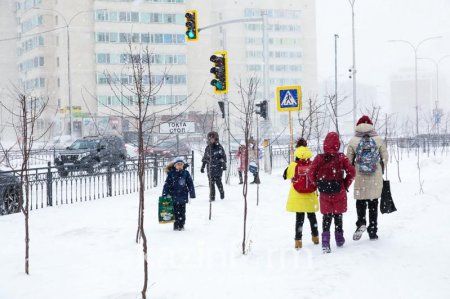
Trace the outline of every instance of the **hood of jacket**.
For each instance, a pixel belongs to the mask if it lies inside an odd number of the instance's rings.
[[[338,152],[340,147],[340,143],[339,136],[336,132],[329,132],[325,138],[323,146],[324,152],[329,154],[333,154]]]
[[[294,154],[296,158],[297,158],[301,160],[305,160],[310,159],[313,155],[311,151],[308,147],[302,146],[301,146],[296,149]]]
[[[355,127],[355,132],[358,133],[368,133],[372,131],[374,131],[374,126],[372,124],[362,123]]]
[[[173,162],[169,162],[164,169],[165,172],[168,173],[173,170],[177,170],[175,168],[175,164]],[[189,164],[185,163],[183,166],[183,170],[186,170],[189,166]]]

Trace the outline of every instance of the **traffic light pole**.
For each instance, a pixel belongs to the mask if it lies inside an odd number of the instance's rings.
[[[269,54],[268,45],[269,45],[267,28],[268,28],[267,12],[262,12],[262,17],[254,18],[248,18],[234,19],[217,23],[212,24],[198,29],[198,32],[202,31],[219,26],[221,26],[236,23],[261,22],[262,24],[263,51],[263,94],[264,100],[269,101]],[[268,120],[270,118],[268,112]]]
[[[237,23],[260,22],[262,23],[263,52],[263,94],[264,100],[269,101],[269,65],[268,36],[267,29],[268,27],[267,12],[262,12],[262,17],[256,18],[248,18],[234,19],[212,24],[201,28],[198,28],[198,32],[202,31],[219,26]],[[231,154],[230,122],[229,116],[230,106],[229,99],[224,95],[223,99],[227,106],[227,116],[225,122],[227,126],[228,136],[228,152],[230,156]],[[227,170],[226,183],[229,184],[229,174],[231,170],[231,158],[229,155],[228,160],[229,161]],[[224,51],[226,48],[226,37],[225,30],[223,30],[223,35]],[[270,119],[269,114],[267,112],[268,120]]]

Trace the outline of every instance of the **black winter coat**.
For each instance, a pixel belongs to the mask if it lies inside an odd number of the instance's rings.
[[[206,166],[209,176],[214,177],[221,177],[223,170],[226,170],[226,166],[227,160],[225,152],[223,146],[218,143],[208,145],[205,149],[204,155],[202,159],[202,170]]]
[[[195,191],[193,182],[190,173],[186,170],[182,170],[178,171],[173,167],[169,172],[164,185],[162,195],[165,196],[170,195],[172,198],[174,203],[178,203],[179,204],[188,202],[188,193],[190,196],[190,198],[195,198]]]

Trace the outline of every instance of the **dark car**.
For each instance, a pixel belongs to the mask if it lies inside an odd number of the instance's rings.
[[[12,172],[6,172],[0,171],[0,215],[3,215],[20,212],[19,198],[21,190],[21,187],[19,178],[15,176]]]
[[[147,154],[160,156],[167,157],[173,157],[177,155],[183,155],[188,154],[191,150],[189,146],[185,143],[181,141],[178,142],[178,146],[176,140],[165,140],[160,142],[153,146],[147,146],[145,150],[146,155]]]
[[[120,136],[90,136],[77,140],[64,151],[58,153],[55,158],[55,165],[57,166],[59,175],[63,177],[67,176],[69,172],[82,170],[92,174],[97,172],[102,168],[109,165],[117,170],[122,170],[125,164],[127,153],[124,141]]]

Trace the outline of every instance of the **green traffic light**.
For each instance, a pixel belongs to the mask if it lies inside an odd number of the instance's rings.
[[[192,31],[187,31],[186,34],[187,35],[189,39],[191,39],[195,38],[195,33]]]
[[[215,85],[216,89],[220,90],[224,90],[225,88],[223,84],[219,81],[217,81]]]

